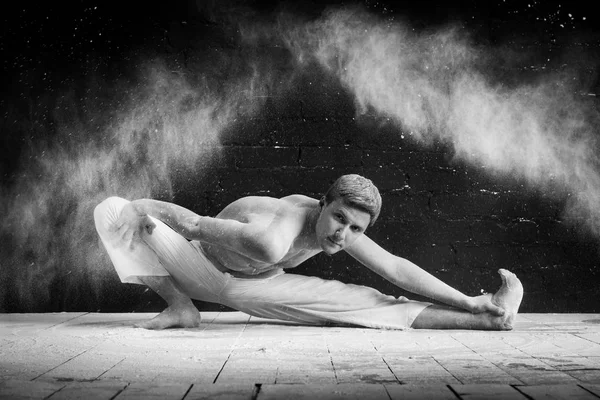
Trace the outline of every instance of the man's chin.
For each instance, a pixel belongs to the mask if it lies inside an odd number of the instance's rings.
[[[325,244],[321,246],[322,249],[324,253],[328,255],[332,255],[342,250],[342,247],[328,242],[325,243]]]
[[[338,252],[339,250],[326,249],[322,252],[327,256],[332,256]]]

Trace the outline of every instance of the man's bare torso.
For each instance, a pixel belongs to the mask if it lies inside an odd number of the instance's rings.
[[[251,196],[242,198],[230,204],[221,211],[216,217],[222,219],[232,219],[244,223],[258,223],[268,226],[270,232],[274,233],[287,244],[289,243],[289,249],[283,258],[274,264],[255,260],[246,255],[215,244],[202,243],[202,248],[206,254],[220,269],[234,271],[243,275],[256,275],[280,268],[293,268],[321,251],[310,246],[314,233],[309,226],[309,215],[318,205],[318,200],[302,195],[293,195],[279,199],[268,197]]]

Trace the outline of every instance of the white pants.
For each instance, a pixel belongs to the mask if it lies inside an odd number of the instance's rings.
[[[111,230],[127,200],[112,196],[99,204],[94,211],[96,228],[122,282],[141,283],[139,276],[170,276],[183,292],[191,298],[225,305],[254,316],[292,321],[304,324],[347,324],[386,329],[408,329],[422,310],[432,304],[385,295],[370,287],[342,283],[338,281],[286,273],[281,268],[262,275],[250,277],[236,277],[229,273],[220,271],[206,257],[199,242],[187,240],[160,221],[153,218],[156,227],[151,235],[144,233],[140,242],[132,249],[123,243],[119,234]]]

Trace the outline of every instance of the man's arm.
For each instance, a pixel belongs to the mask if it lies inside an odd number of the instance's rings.
[[[365,266],[399,287],[413,293],[421,295],[446,304],[473,312],[489,311],[496,314],[503,314],[502,309],[494,305],[486,298],[480,297],[470,297],[453,288],[411,262],[405,259],[392,254],[382,248],[366,235],[362,235],[346,251]]]
[[[151,199],[139,199],[127,204],[131,211],[139,216],[149,215],[167,224],[175,231],[186,238],[192,240],[198,240],[212,244],[219,245],[258,261],[267,262],[275,262],[280,260],[286,252],[277,246],[278,242],[271,237],[269,228],[260,223],[245,223],[230,219],[223,219],[201,216],[185,208],[175,204]],[[133,223],[129,217],[123,217],[127,220],[121,223]],[[137,226],[131,229],[139,229]]]

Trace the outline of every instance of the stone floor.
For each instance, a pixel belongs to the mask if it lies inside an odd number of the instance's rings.
[[[204,312],[202,327],[194,329],[176,329],[157,332],[134,328],[133,324],[154,315],[147,314],[60,313],[56,314],[0,314],[0,399],[172,399],[283,399],[296,398],[317,399],[350,398],[381,399],[554,399],[600,399],[600,314],[522,314],[513,332],[437,331],[429,330],[389,331],[348,327],[312,327],[255,318],[239,312]]]

